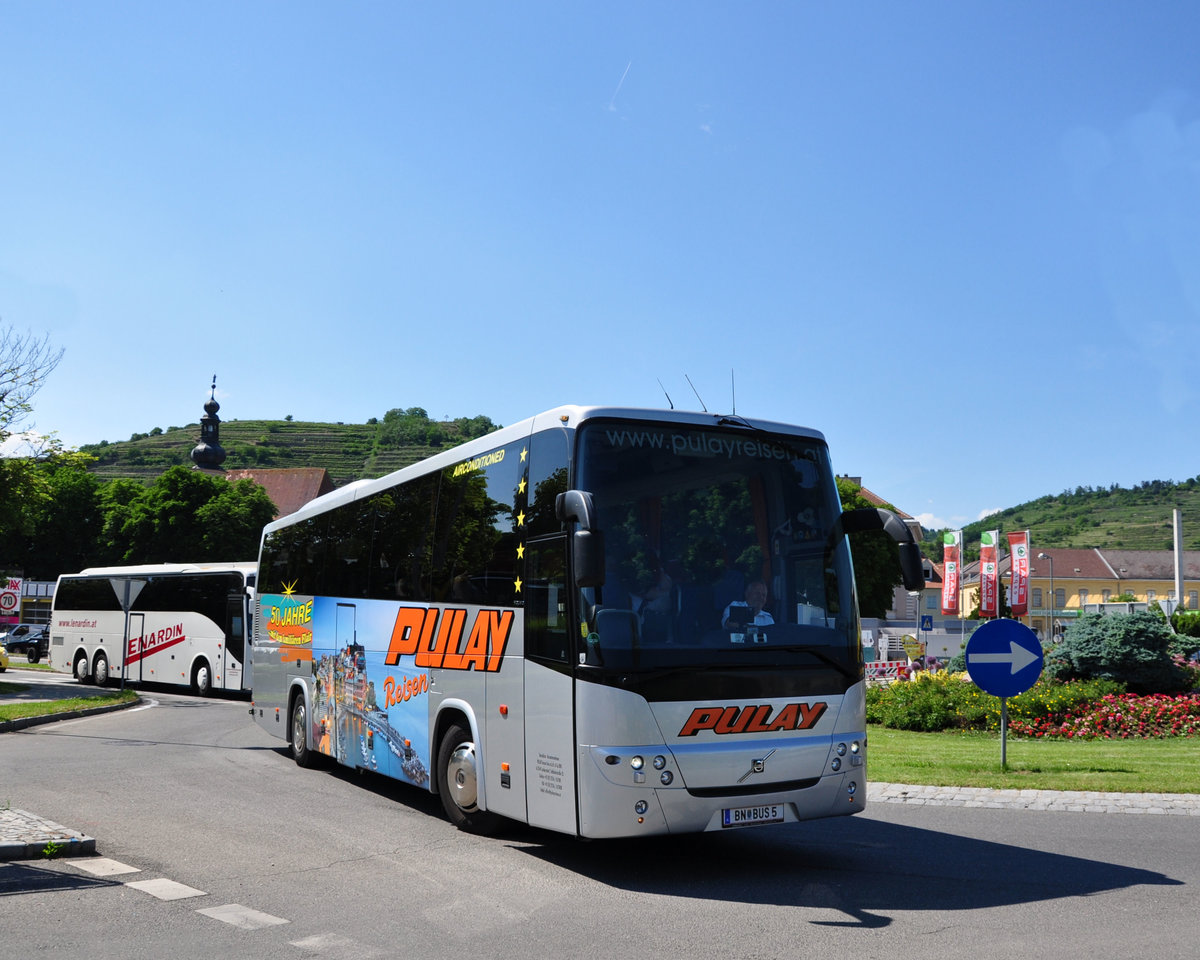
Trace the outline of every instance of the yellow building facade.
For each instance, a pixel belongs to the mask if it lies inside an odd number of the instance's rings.
[[[1146,551],[1086,549],[1037,549],[1035,545],[1031,558],[1029,613],[1020,618],[1044,640],[1061,632],[1070,621],[1081,615],[1087,605],[1110,602],[1117,596],[1132,595],[1138,603],[1152,604],[1159,601],[1176,600],[1174,551]],[[1184,551],[1183,556],[1183,591],[1179,601],[1186,610],[1200,610],[1200,551]],[[963,568],[961,608],[965,616],[974,610],[979,600],[979,563],[975,562]],[[1001,580],[1007,595],[1011,580],[1011,558],[1005,555],[1000,565]]]

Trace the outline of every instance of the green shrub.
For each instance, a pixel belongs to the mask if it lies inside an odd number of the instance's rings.
[[[1170,646],[1174,636],[1163,619],[1147,612],[1108,616],[1094,615],[1081,617],[1069,626],[1061,642],[1050,649],[1046,657],[1044,676],[1058,681],[1101,679],[1122,683],[1131,691],[1141,693],[1176,693],[1187,689],[1191,678],[1172,660]]]
[[[917,674],[914,680],[896,682],[884,687],[870,686],[867,692],[867,721],[891,728],[922,732],[929,732],[952,729],[999,730],[1001,703],[998,698],[985,693],[962,674]],[[1030,690],[1008,700],[1008,716],[1032,724],[1044,716],[1059,716],[1082,705],[1124,692],[1123,685],[1110,680],[1099,680],[1059,683],[1043,679]]]

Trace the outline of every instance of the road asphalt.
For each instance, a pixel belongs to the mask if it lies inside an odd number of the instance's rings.
[[[1200,816],[1200,794],[1118,793],[949,787],[870,782],[867,793],[870,802],[1082,813]],[[0,808],[0,861],[90,855],[96,852],[96,839],[68,827],[21,809]],[[12,698],[35,700],[79,696],[87,689],[74,684],[39,685],[37,692]],[[94,711],[78,711],[51,717],[0,723],[0,735],[34,723],[49,722],[90,714]],[[135,705],[135,701],[117,708]]]

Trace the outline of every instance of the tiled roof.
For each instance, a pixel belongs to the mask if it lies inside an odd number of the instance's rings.
[[[230,482],[250,478],[264,488],[277,509],[277,516],[283,516],[294,512],[314,498],[335,489],[326,468],[308,468],[256,469],[231,470],[225,473]]]
[[[1041,552],[1054,560],[1053,575],[1060,580],[1082,579],[1087,580],[1145,580],[1170,581],[1174,579],[1174,553],[1170,550],[1155,551],[1063,548],[1051,548],[1040,550],[1035,549],[1031,561],[1030,576],[1045,580],[1052,574],[1049,560],[1038,558]],[[1186,580],[1200,580],[1200,551],[1184,551],[1183,575]],[[979,579],[979,561],[974,561],[963,567],[964,582]],[[999,574],[1006,577],[1011,571],[1010,555],[1004,554],[999,566]]]
[[[1174,580],[1174,554],[1172,550],[1150,551],[1122,550],[1105,550],[1104,555],[1116,573],[1123,580]],[[1185,579],[1193,580],[1200,579],[1200,551],[1183,551],[1183,574]],[[1058,564],[1056,556],[1056,574]]]

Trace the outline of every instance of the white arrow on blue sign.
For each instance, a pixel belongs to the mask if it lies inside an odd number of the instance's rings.
[[[973,633],[967,644],[965,655],[967,670],[972,680],[985,692],[1001,698],[1013,697],[1029,689],[1037,682],[1043,667],[1043,655],[1039,641],[1032,630],[1015,620],[1000,619],[987,622]]]

